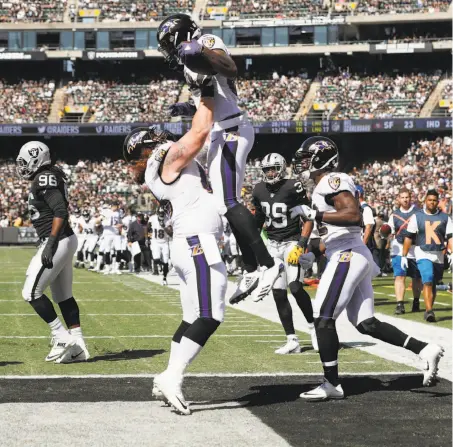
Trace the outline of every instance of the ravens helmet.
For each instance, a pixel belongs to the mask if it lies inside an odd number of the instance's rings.
[[[158,51],[162,53],[165,59],[165,61],[171,69],[176,69],[181,66],[176,49],[182,42],[191,40],[201,36],[201,31],[197,24],[193,21],[189,15],[185,14],[173,14],[165,19],[159,26],[157,32]]]
[[[167,141],[177,141],[176,136],[165,130],[161,130],[154,126],[149,127],[138,127],[132,130],[127,136],[123,144],[123,155],[126,162],[140,159],[143,149],[154,149],[159,144],[165,143]]]
[[[325,171],[333,171],[338,165],[339,158],[338,149],[335,143],[330,138],[319,136],[307,138],[296,152],[292,162],[294,172],[298,175],[300,175],[302,180],[308,181],[312,173],[322,170]]]
[[[269,184],[274,184],[283,179],[286,175],[286,162],[285,158],[281,155],[277,153],[270,153],[264,157],[261,163],[261,167],[264,181]]]

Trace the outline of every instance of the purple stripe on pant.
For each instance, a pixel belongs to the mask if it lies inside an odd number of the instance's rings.
[[[230,137],[230,141],[225,141],[224,145],[222,149],[221,167],[224,201],[225,205],[229,208],[237,204],[237,184],[236,157],[238,146],[238,128],[237,126],[233,128],[225,130],[226,134],[226,140]]]

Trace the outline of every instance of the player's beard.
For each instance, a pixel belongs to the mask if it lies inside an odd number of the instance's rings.
[[[141,185],[145,183],[145,174],[147,166],[148,160],[152,154],[153,150],[154,149],[144,148],[141,152],[139,160],[134,160],[131,164],[135,182]]]

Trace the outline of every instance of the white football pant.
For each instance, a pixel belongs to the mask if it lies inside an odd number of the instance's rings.
[[[158,242],[154,240],[151,240],[151,248],[153,260],[157,261],[161,260],[164,264],[169,262],[170,251],[168,242]]]
[[[293,265],[288,263],[287,260],[289,254],[296,245],[297,247],[297,241],[291,241],[281,242],[268,240],[267,248],[271,256],[280,260],[284,263],[285,270],[276,281],[274,284],[273,289],[281,289],[286,290],[290,283],[296,281],[302,282],[304,277],[304,271],[300,265]]]

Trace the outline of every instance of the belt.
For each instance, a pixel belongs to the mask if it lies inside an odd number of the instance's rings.
[[[213,126],[213,130],[216,131],[224,130],[238,125],[242,122],[244,121],[248,121],[247,113],[245,112],[240,112],[229,116],[222,120],[214,123]]]

